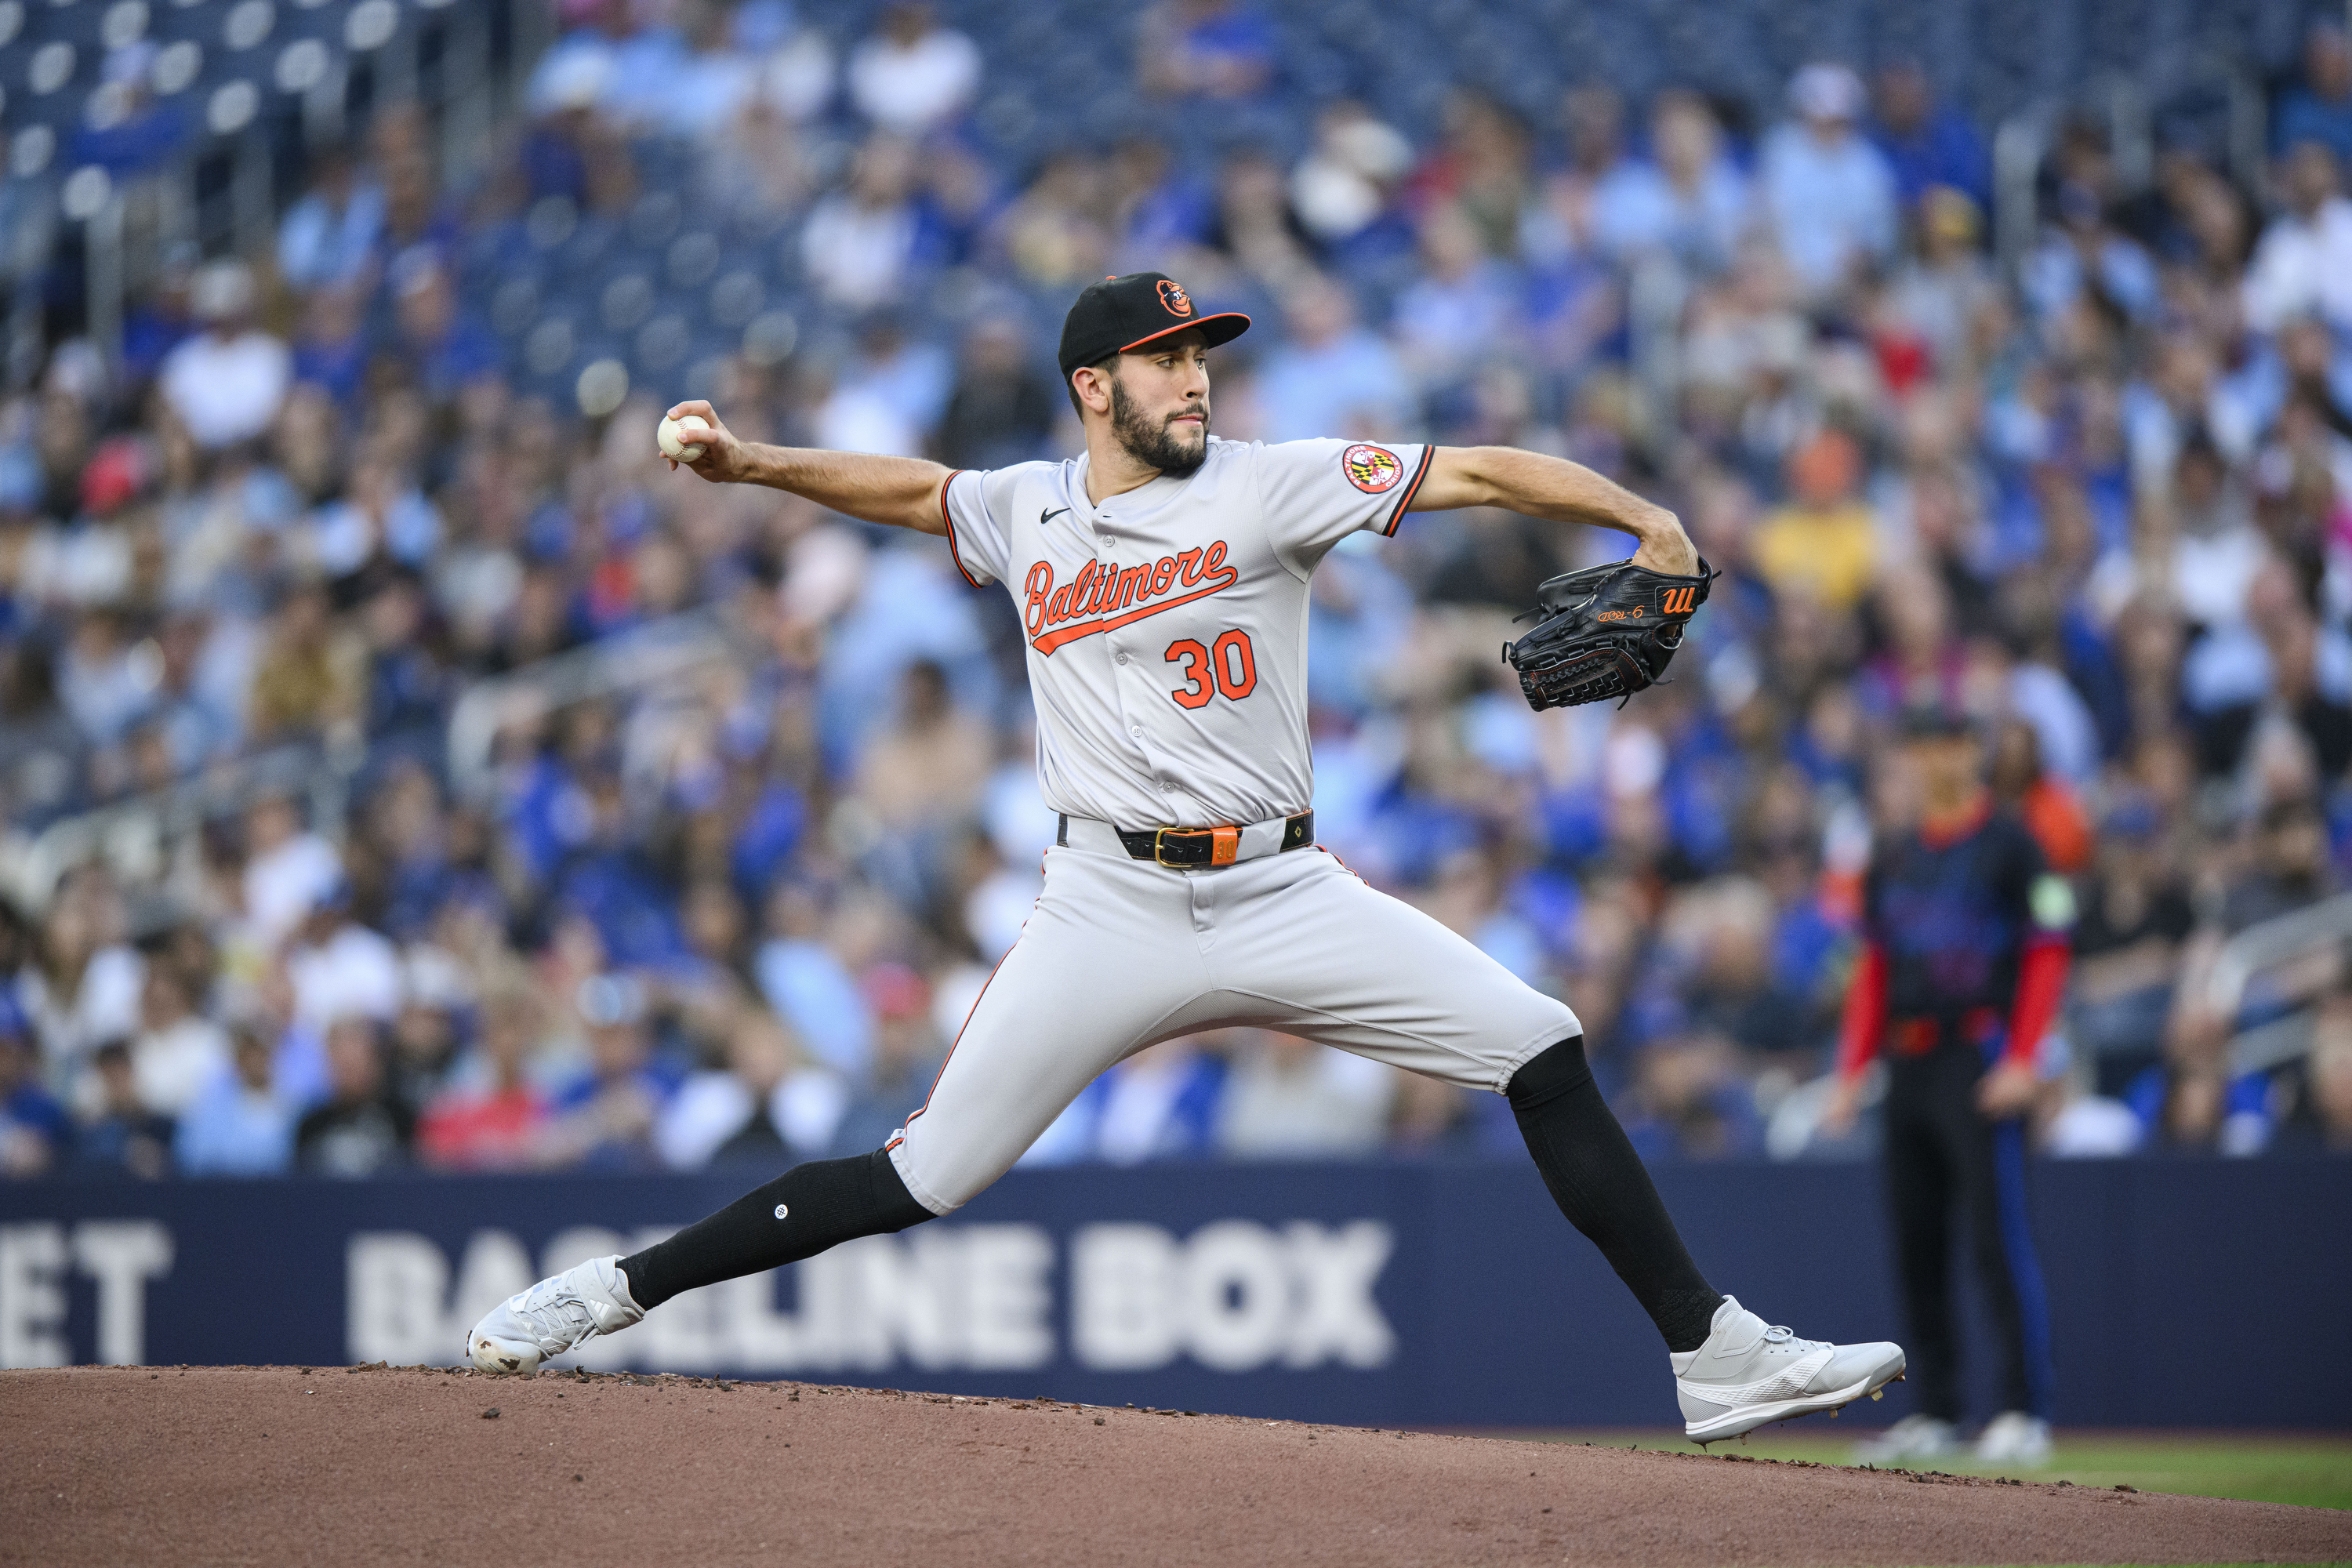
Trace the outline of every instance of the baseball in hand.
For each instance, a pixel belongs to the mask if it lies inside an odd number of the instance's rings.
[[[665,416],[660,422],[657,432],[657,444],[665,457],[679,461],[690,463],[700,458],[707,449],[703,444],[687,444],[693,433],[708,431],[711,426],[700,416],[689,415],[680,420]]]

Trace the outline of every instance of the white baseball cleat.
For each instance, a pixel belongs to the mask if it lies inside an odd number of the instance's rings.
[[[1832,1410],[1874,1393],[1903,1373],[1906,1361],[1900,1346],[1885,1342],[1844,1346],[1799,1339],[1788,1328],[1769,1325],[1727,1296],[1713,1317],[1709,1337],[1697,1351],[1671,1354],[1687,1437],[1703,1444],[1742,1434],[1765,1425],[1819,1411]]]
[[[479,1321],[468,1336],[469,1353],[474,1365],[489,1373],[531,1374],[542,1360],[561,1354],[596,1334],[615,1332],[640,1321],[646,1315],[630,1296],[625,1277],[618,1268],[619,1254],[586,1261],[507,1300]]]
[[[1998,1415],[1981,1432],[1973,1453],[1976,1460],[1981,1464],[2039,1467],[2049,1463],[2052,1450],[2052,1434],[2048,1422],[2029,1413],[2012,1410]]]

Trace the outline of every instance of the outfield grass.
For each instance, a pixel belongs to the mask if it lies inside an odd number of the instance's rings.
[[[2352,1436],[2283,1435],[2079,1433],[2060,1429],[2051,1464],[2039,1469],[1975,1466],[1964,1454],[1906,1467],[1960,1474],[2002,1474],[2037,1481],[2067,1480],[2084,1487],[2134,1486],[2139,1489],[2352,1510]],[[1744,1446],[1737,1440],[1714,1445],[1714,1452],[1737,1452],[1759,1458],[1853,1464],[1854,1441],[1835,1436],[1829,1421],[1814,1417],[1752,1434]],[[1700,1452],[1675,1432],[1583,1432],[1528,1434],[1543,1440],[1599,1443],[1663,1451]]]

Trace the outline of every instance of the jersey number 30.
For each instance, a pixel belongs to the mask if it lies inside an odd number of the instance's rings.
[[[1174,702],[1189,710],[1202,708],[1219,694],[1235,701],[1248,696],[1255,688],[1256,678],[1253,647],[1245,632],[1237,628],[1223,632],[1210,647],[1194,639],[1180,639],[1171,644],[1164,654],[1165,662],[1183,664],[1182,676],[1188,684],[1171,692]]]

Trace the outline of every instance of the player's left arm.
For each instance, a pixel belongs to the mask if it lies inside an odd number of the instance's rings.
[[[1630,534],[1640,542],[1633,562],[1660,572],[1686,575],[1697,570],[1697,554],[1675,515],[1587,468],[1568,460],[1510,447],[1436,447],[1427,473],[1406,510],[1419,512],[1488,505],[1557,521],[1597,525]]]
[[[2021,887],[2024,934],[2001,1059],[1979,1082],[1979,1104],[1986,1115],[1998,1119],[2022,1113],[2032,1106],[2040,1084],[2035,1064],[2040,1045],[2059,1016],[2071,962],[2071,939],[2076,907],[2070,882],[2045,863],[2037,847],[2025,838],[2016,858],[2012,878]]]

